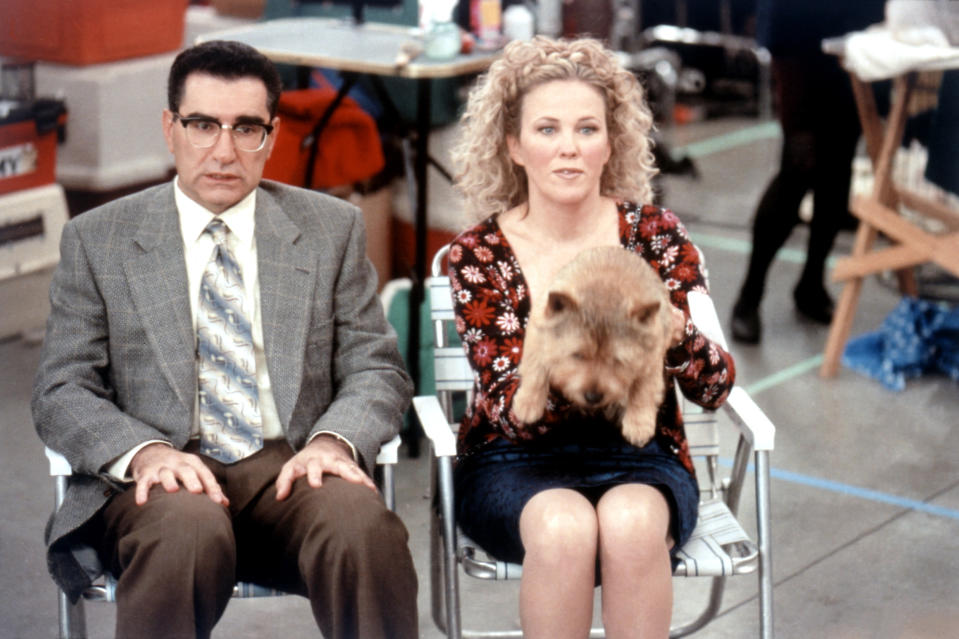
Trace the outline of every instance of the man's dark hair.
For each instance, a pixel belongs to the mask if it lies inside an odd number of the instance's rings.
[[[168,79],[168,106],[171,111],[178,112],[184,89],[186,78],[192,73],[204,73],[217,77],[230,80],[251,77],[260,79],[265,85],[267,92],[267,106],[271,119],[275,117],[280,94],[283,88],[282,81],[273,63],[254,48],[240,42],[217,40],[203,43],[182,51],[173,62]]]

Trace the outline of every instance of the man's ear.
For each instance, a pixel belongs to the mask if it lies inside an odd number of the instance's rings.
[[[269,159],[277,139],[280,126],[280,116],[275,116],[271,122],[273,129],[268,136],[266,146],[267,153],[266,157]]]
[[[175,123],[173,113],[168,109],[164,109],[162,113],[162,126],[164,138],[170,153],[174,153],[173,138],[173,127]]]

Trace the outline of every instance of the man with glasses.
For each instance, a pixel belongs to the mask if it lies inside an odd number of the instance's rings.
[[[224,611],[237,579],[308,595],[319,629],[329,638],[417,637],[416,580],[403,523],[385,507],[370,476],[378,446],[395,435],[413,389],[376,296],[376,272],[366,258],[362,217],[355,207],[318,193],[260,180],[280,123],[275,114],[282,84],[271,62],[244,44],[212,41],[180,53],[171,69],[162,132],[175,159],[176,179],[80,215],[64,228],[60,263],[51,286],[52,309],[32,409],[38,432],[48,446],[66,456],[74,470],[65,501],[48,525],[49,562],[53,576],[72,598],[104,567],[117,577],[117,637],[207,637]]]

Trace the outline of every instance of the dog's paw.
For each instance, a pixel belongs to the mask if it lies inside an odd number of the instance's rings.
[[[529,424],[540,420],[545,412],[546,402],[545,394],[539,393],[531,389],[529,385],[525,385],[521,383],[513,398],[512,407],[512,412],[518,421],[525,424]]]
[[[641,448],[648,444],[655,434],[656,423],[654,411],[651,416],[627,410],[624,414],[622,420],[622,432],[626,440],[633,445]]]

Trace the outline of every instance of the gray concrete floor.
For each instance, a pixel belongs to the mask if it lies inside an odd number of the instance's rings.
[[[774,266],[762,311],[765,331],[760,347],[733,346],[740,382],[778,426],[773,457],[772,520],[776,636],[786,638],[887,639],[959,637],[959,389],[954,381],[932,376],[910,381],[905,392],[895,393],[844,368],[836,379],[824,380],[816,373],[827,330],[802,320],[793,309],[791,292],[801,267],[806,231],[798,229]],[[40,349],[22,339],[0,341],[0,504],[0,637],[30,639],[56,636],[56,591],[46,572],[41,535],[53,496],[40,445],[30,423],[28,396]],[[779,141],[774,125],[750,120],[720,120],[691,125],[669,132],[673,145],[695,154],[701,178],[668,178],[666,203],[680,214],[704,252],[711,275],[712,292],[721,317],[726,321],[744,270],[750,239],[749,224],[756,200],[777,165]],[[317,635],[306,601],[296,597],[231,602],[215,637],[304,637]],[[430,620],[427,511],[428,459],[401,460],[398,476],[398,510],[409,529],[420,580],[421,637],[441,637]],[[756,580],[751,576],[731,580],[718,619],[695,636],[734,639],[757,636]],[[516,584],[487,584],[464,580],[467,624],[509,628],[517,624]],[[899,299],[898,293],[875,279],[867,280],[852,334],[874,330]],[[708,585],[700,580],[676,580],[675,620],[690,616]],[[111,605],[87,604],[90,637],[112,637],[113,610]],[[430,198],[435,209],[447,209],[448,191],[434,178]],[[754,531],[751,489],[743,493],[743,518]],[[847,233],[840,238],[835,254],[848,252],[852,237]],[[18,302],[0,298],[0,309]],[[442,134],[432,144],[442,150]]]

